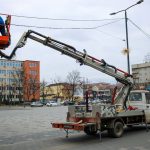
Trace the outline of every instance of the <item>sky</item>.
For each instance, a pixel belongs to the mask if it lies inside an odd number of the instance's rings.
[[[99,59],[104,59],[109,64],[113,65],[122,70],[127,71],[127,56],[122,53],[122,51],[126,46],[125,26],[124,11],[112,16],[109,14],[126,8],[138,2],[138,0],[73,0],[44,0],[40,1],[34,0],[27,0],[23,1],[17,0],[5,0],[1,5],[0,13],[12,15],[11,30],[11,46],[5,50],[6,54],[10,54],[23,33],[29,30],[33,30],[40,33],[65,43],[74,47],[82,52],[85,48],[88,54]],[[99,82],[116,83],[116,81],[111,77],[94,69],[87,66],[81,66],[73,59],[60,53],[55,50],[45,46],[32,40],[28,39],[26,46],[18,50],[14,59],[19,60],[33,60],[40,61],[40,79],[49,82],[59,77],[63,81],[65,81],[67,75],[74,70],[79,71],[82,78],[87,78],[91,82]],[[129,52],[130,60],[130,65],[143,63],[145,56],[150,53],[150,21],[149,17],[150,11],[150,0],[144,0],[144,2],[131,8],[127,12],[128,18],[132,21],[128,21],[129,42],[130,54]],[[46,18],[50,19],[43,19],[25,18],[20,16]],[[144,33],[139,30],[133,23],[140,27]],[[47,28],[42,28],[30,27],[32,26],[49,27]],[[59,29],[61,28],[71,28],[69,29]],[[83,29],[85,28],[94,28],[92,29]],[[26,25],[24,26],[17,26],[19,25]],[[75,28],[81,28],[79,29],[73,29]],[[85,21],[90,20],[92,21]]]

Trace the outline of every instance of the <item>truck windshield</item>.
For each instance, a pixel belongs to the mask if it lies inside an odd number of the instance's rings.
[[[142,101],[142,97],[141,93],[130,93],[129,98],[130,101]]]

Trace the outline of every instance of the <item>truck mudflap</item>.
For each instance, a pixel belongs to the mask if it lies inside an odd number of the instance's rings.
[[[85,127],[90,126],[96,125],[96,123],[87,123],[73,122],[66,122],[60,123],[62,122],[57,122],[55,123],[51,123],[53,128],[57,128],[67,130],[73,130],[80,131],[84,131]]]

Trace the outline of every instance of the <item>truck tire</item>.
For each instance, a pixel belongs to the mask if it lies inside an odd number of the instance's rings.
[[[114,128],[109,129],[108,132],[112,137],[118,138],[122,136],[124,131],[123,124],[122,122],[117,121],[116,123],[115,121]]]

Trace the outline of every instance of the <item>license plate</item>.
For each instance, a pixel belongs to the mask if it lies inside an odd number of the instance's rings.
[[[72,129],[74,127],[71,125],[64,125],[64,128],[67,129]]]

